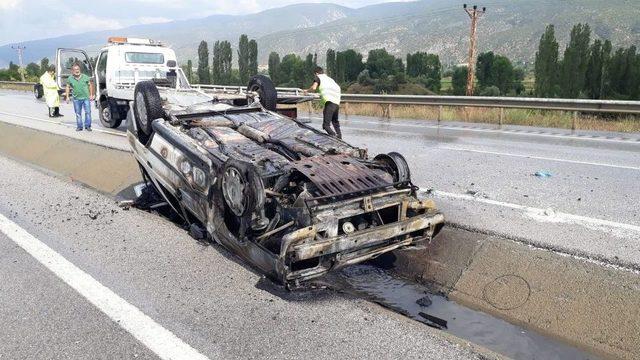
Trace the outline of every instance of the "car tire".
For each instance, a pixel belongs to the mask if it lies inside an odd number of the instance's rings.
[[[141,81],[136,84],[134,92],[134,106],[133,106],[136,124],[137,126],[139,139],[145,144],[153,132],[152,124],[154,119],[163,118],[165,114],[163,109],[160,95],[156,85],[151,81]]]
[[[107,128],[115,128],[119,127],[122,121],[120,118],[114,120],[113,113],[111,110],[112,106],[109,106],[109,102],[106,98],[98,103],[98,110],[100,123]]]
[[[258,93],[260,98],[260,102],[265,109],[272,111],[276,111],[277,101],[277,91],[273,83],[270,78],[264,75],[254,75],[250,80],[247,89],[249,91],[254,91]]]
[[[378,154],[373,161],[383,166],[393,177],[396,186],[405,186],[410,183],[411,179],[409,166],[404,157],[400,154],[396,152],[391,152],[387,154]]]
[[[40,99],[42,98],[44,94],[43,87],[41,84],[35,84],[34,87],[34,95],[36,99]]]

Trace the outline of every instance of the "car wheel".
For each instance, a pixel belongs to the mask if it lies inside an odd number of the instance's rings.
[[[265,199],[264,192],[264,186],[261,178],[253,165],[235,160],[230,160],[225,163],[221,176],[221,191],[227,207],[236,217],[243,217],[252,214],[256,209],[260,209],[264,204]]]
[[[43,86],[40,84],[35,84],[34,87],[34,97],[37,99],[39,99],[43,97]]]
[[[153,120],[164,117],[164,113],[160,96],[156,85],[151,81],[141,81],[136,84],[134,92],[134,111],[135,119],[138,130],[138,135],[141,141],[145,143],[153,132],[152,124]]]
[[[107,128],[115,128],[119,127],[121,123],[121,119],[114,119],[113,114],[109,105],[108,100],[103,100],[98,103],[99,120],[102,125]]]
[[[273,83],[269,77],[262,75],[254,75],[250,80],[247,89],[249,91],[254,91],[258,93],[260,98],[260,102],[264,108],[268,110],[275,111],[277,103],[277,92]]]
[[[402,155],[396,152],[391,152],[387,154],[381,154],[377,155],[374,159],[375,162],[383,166],[393,177],[395,183],[397,183],[397,186],[404,186],[410,182],[410,170],[408,164],[405,159]]]

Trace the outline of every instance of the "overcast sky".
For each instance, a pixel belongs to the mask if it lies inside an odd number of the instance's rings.
[[[332,1],[310,0],[204,0],[130,0],[100,1],[58,0],[0,0],[0,45],[30,40],[46,38],[95,30],[115,29],[138,24],[153,23],[209,16],[215,14],[242,14],[259,12],[266,9],[299,3],[320,2],[331,2],[354,8],[389,1],[381,0],[342,0]]]

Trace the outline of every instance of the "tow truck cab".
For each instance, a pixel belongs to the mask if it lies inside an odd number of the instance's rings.
[[[102,125],[111,128],[117,128],[126,119],[129,108],[129,102],[133,100],[135,84],[140,81],[154,79],[166,79],[175,73],[177,83],[176,87],[188,88],[189,84],[179,68],[174,50],[165,46],[160,42],[149,39],[117,37],[109,37],[107,45],[99,51],[94,70],[89,61],[89,57],[85,51],[78,49],[58,49],[56,58],[58,85],[62,88],[66,86],[66,80],[71,73],[71,66],[76,62],[81,64],[81,71],[93,77],[96,93],[96,105]]]

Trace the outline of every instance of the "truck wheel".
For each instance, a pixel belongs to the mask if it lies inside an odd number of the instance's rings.
[[[40,84],[35,84],[34,87],[34,95],[36,99],[39,99],[43,97],[43,86]]]
[[[268,110],[275,111],[277,103],[277,92],[273,83],[269,77],[262,75],[254,75],[250,80],[247,89],[249,91],[254,91],[258,93],[260,98],[260,102],[264,108]]]
[[[139,138],[145,142],[153,132],[152,124],[153,120],[164,117],[164,113],[160,96],[156,85],[151,81],[141,81],[136,84],[134,92],[134,112]]]
[[[99,101],[98,105],[99,119],[102,125],[107,128],[116,128],[120,126],[122,120],[119,118],[115,119],[111,110],[108,100]]]

